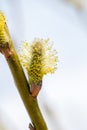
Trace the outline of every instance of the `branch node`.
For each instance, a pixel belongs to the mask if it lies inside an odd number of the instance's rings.
[[[36,130],[35,125],[34,127],[34,123],[33,126],[30,122],[29,125],[30,130]]]
[[[5,44],[1,44],[0,47],[0,51],[6,58],[7,60],[13,53],[13,51],[10,47],[9,43],[8,42]]]
[[[38,86],[34,84],[32,84],[31,91],[31,96],[36,98],[38,95],[40,91],[42,86],[38,85],[40,86]]]

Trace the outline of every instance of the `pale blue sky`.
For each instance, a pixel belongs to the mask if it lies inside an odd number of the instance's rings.
[[[55,74],[46,76],[44,77],[43,88],[38,98],[41,106],[42,111],[45,112],[44,105],[45,101],[53,111],[56,116],[59,125],[56,129],[50,124],[48,119],[46,119],[50,130],[57,130],[59,126],[63,130],[87,130],[87,111],[86,113],[87,107],[87,67],[86,69],[87,63],[87,27],[86,20],[87,10],[79,10],[75,7],[62,1],[52,0],[40,0],[36,1],[28,0],[23,1],[23,0],[19,1],[15,0],[16,1],[6,0],[1,0],[0,8],[5,14],[7,18],[7,22],[13,39],[15,44],[16,50],[22,42],[26,40],[31,41],[36,37],[41,38],[50,38],[54,43],[54,48],[57,48],[59,58],[58,69]],[[27,126],[29,122],[28,120],[28,116],[17,91],[14,84],[12,77],[4,57],[1,54],[0,57],[0,106],[2,110],[6,112],[8,116],[12,121],[18,128],[18,130],[24,130],[24,129],[28,130]],[[45,117],[47,118],[46,114],[44,113]]]

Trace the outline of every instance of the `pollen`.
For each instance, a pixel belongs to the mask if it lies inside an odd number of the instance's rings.
[[[1,11],[0,13],[0,44],[2,44],[6,43],[7,39],[5,27],[6,25],[6,21],[3,13]]]
[[[31,43],[25,42],[21,48],[21,51],[19,56],[20,60],[20,61],[22,65],[27,71],[29,78],[30,84],[34,84],[33,83],[37,85],[41,83],[43,76],[49,73],[54,73],[57,68],[57,63],[58,59],[56,50],[53,49],[49,42],[49,39],[46,40],[42,39],[36,39]]]

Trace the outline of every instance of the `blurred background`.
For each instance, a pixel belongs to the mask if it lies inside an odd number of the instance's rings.
[[[20,45],[25,40],[29,41],[33,41],[34,38],[50,38],[54,43],[54,48],[56,48],[58,52],[59,61],[58,66],[58,70],[52,75],[45,75],[43,82],[43,88],[40,93],[38,97],[39,104],[42,112],[47,123],[49,130],[87,130],[87,0],[29,0],[14,0],[16,1],[8,0],[0,0],[0,10],[3,11],[7,19],[7,23],[13,40],[17,51]],[[0,53],[0,130],[29,130],[28,127],[29,122],[31,122],[26,111],[18,92],[14,83],[11,73],[7,64],[3,56]]]

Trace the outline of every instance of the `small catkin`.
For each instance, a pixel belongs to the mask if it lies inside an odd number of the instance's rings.
[[[57,63],[58,59],[56,51],[51,48],[53,47],[49,44],[49,40],[39,39],[35,39],[32,44],[30,44],[27,42],[24,43],[21,49],[21,52],[19,56],[20,60],[20,61],[22,65],[27,71],[29,77],[29,81],[32,86],[33,83],[37,85],[40,84],[42,79],[45,74],[50,73],[54,73],[54,72],[57,68]]]
[[[1,11],[0,14],[0,44],[2,45],[7,43],[8,41],[8,36],[5,28],[6,24],[6,20],[3,13]]]

